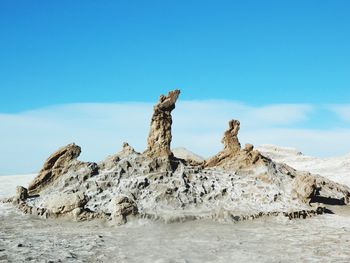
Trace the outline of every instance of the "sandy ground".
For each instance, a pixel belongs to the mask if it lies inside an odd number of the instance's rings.
[[[326,215],[311,219],[290,221],[283,218],[271,218],[263,220],[250,221],[234,224],[222,224],[210,222],[198,221],[179,224],[159,224],[144,221],[120,227],[112,227],[100,222],[93,222],[77,223],[58,220],[43,220],[29,216],[22,215],[7,205],[1,205],[0,227],[0,261],[5,262],[350,262],[350,221],[348,217],[336,215]]]
[[[165,224],[142,221],[133,222],[121,227],[112,226],[100,221],[78,223],[61,220],[45,220],[22,214],[8,204],[0,204],[0,262],[350,262],[350,213],[349,208],[342,207],[334,208],[339,213],[335,215],[325,215],[303,220],[289,220],[285,218],[269,218],[232,224],[227,224],[203,221],[197,221],[178,224]],[[7,196],[13,194],[16,185],[26,185],[33,175],[13,177],[0,176],[0,196]]]

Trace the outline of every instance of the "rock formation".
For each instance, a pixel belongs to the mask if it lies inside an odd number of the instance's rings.
[[[230,121],[229,122],[229,128],[226,132],[225,130],[224,136],[222,140],[222,142],[224,145],[224,149],[223,151],[229,153],[227,154],[233,155],[237,153],[241,150],[241,146],[239,141],[238,138],[238,134],[240,127],[240,122],[237,120],[232,120]]]
[[[145,218],[167,222],[174,222],[198,219],[207,219],[237,221],[257,218],[263,216],[284,215],[290,218],[296,218],[316,215],[327,211],[319,203],[333,202],[348,203],[350,195],[349,189],[324,178],[297,171],[287,165],[276,163],[255,151],[253,145],[247,143],[242,150],[238,139],[239,121],[233,120],[229,122],[229,127],[222,140],[225,148],[209,160],[202,162],[192,160],[176,159],[170,150],[172,121],[171,114],[180,91],[176,90],[165,96],[161,96],[159,102],[155,105],[148,140],[148,147],[143,154],[138,153],[129,144],[124,143],[121,151],[107,158],[98,164],[81,162],[76,159],[80,153],[80,147],[74,144],[67,145],[51,155],[38,175],[29,186],[29,194],[37,194],[28,198],[25,188],[18,187],[16,202],[12,202],[22,211],[44,217],[58,217],[65,216],[80,220],[105,219],[118,224],[126,223],[131,218]]]
[[[84,206],[88,201],[88,200],[84,193],[80,191],[79,191],[75,193],[56,193],[49,196],[49,198],[45,198],[41,203],[41,206],[45,207],[49,212],[56,215],[57,216],[61,214],[65,214],[71,212],[76,209],[82,209]]]
[[[32,195],[33,194],[37,194],[43,190],[49,185],[51,184],[64,174],[69,171],[75,173],[79,172],[84,174],[83,177],[86,178],[93,175],[97,173],[98,168],[96,163],[82,162],[77,160],[81,152],[81,148],[73,143],[61,148],[50,156],[45,162],[43,167],[36,178],[31,182],[28,188],[28,193]]]
[[[221,141],[224,145],[224,149],[214,156],[208,160],[207,159],[206,166],[209,167],[225,167],[230,169],[235,168],[239,168],[248,167],[255,164],[263,158],[258,151],[254,151],[254,146],[251,144],[246,144],[243,150],[241,150],[241,146],[238,138],[238,134],[240,127],[240,122],[237,120],[231,120],[229,123],[229,127],[227,131],[225,131],[222,141]]]
[[[181,90],[175,90],[169,92],[167,96],[161,95],[158,103],[154,106],[154,110],[151,122],[150,130],[147,142],[148,142],[148,146],[145,154],[150,157],[163,157],[161,156],[171,157],[172,153],[170,147],[172,136],[171,130],[172,120],[171,112],[175,109],[175,104],[177,100]]]
[[[111,206],[110,208],[112,212],[112,217],[117,223],[118,224],[124,224],[127,222],[127,218],[131,216],[136,216],[138,212],[137,206],[135,202],[130,198],[126,196],[118,196],[114,198],[113,198],[110,205]]]
[[[17,186],[16,189],[16,194],[15,199],[19,201],[23,201],[27,199],[28,197],[28,191],[25,187],[21,186]]]
[[[43,167],[39,173],[39,174],[29,186],[28,189],[30,194],[38,193],[49,184],[55,180],[64,173],[68,163],[78,158],[81,152],[81,148],[73,143],[68,145],[61,148],[50,156],[45,162]]]
[[[315,196],[317,187],[316,183],[316,179],[314,176],[310,175],[301,175],[297,177],[296,177],[293,182],[293,190],[297,198],[301,200],[306,203],[310,202],[313,197]]]

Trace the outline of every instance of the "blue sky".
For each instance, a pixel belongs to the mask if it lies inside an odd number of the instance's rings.
[[[16,112],[56,104],[82,102],[151,101],[160,93],[177,87],[187,91],[183,93],[183,99],[227,99],[247,102],[256,105],[271,103],[348,103],[350,96],[350,1],[297,0],[257,1],[111,1],[13,1],[1,1],[0,16],[0,84],[1,91],[0,112]]]
[[[228,119],[241,117],[243,141],[278,144],[299,148],[307,153],[325,156],[350,152],[350,116],[350,1],[299,0],[253,1],[91,1],[29,1],[3,0],[0,4],[0,135],[0,174],[36,171],[49,153],[63,144],[75,141],[86,147],[86,158],[95,160],[113,152],[122,140],[131,140],[140,151],[144,145],[150,111],[158,95],[176,87],[182,90],[181,99],[189,112],[178,113],[177,122],[192,128],[175,126],[174,143],[177,147],[185,145],[206,157],[220,148],[220,137]],[[128,121],[142,122],[145,133],[132,133],[133,127]],[[203,138],[196,142],[185,138],[191,132],[202,133]],[[18,163],[13,159],[31,156],[27,161]],[[200,103],[203,114],[197,114],[196,103]],[[120,114],[130,111],[134,112],[133,116]],[[117,124],[111,124],[112,120],[123,124],[124,128]],[[140,109],[149,115],[138,113]],[[259,128],[252,123],[260,123]]]

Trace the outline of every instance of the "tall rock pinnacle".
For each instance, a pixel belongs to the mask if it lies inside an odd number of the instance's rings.
[[[161,95],[158,103],[154,106],[154,110],[151,122],[150,132],[147,140],[148,144],[147,150],[144,153],[151,157],[168,156],[173,156],[170,147],[172,136],[171,132],[172,120],[171,112],[175,109],[175,104],[177,100],[181,90],[175,90],[169,92],[167,96]]]
[[[222,140],[222,142],[224,145],[224,151],[225,151],[230,154],[233,154],[238,152],[241,150],[241,146],[240,143],[238,139],[238,134],[240,127],[240,122],[237,120],[231,120],[229,123],[229,128],[226,132],[225,130],[224,136]]]
[[[240,127],[240,122],[237,120],[232,120],[230,121],[229,122],[229,128],[225,132],[221,142],[224,144],[224,149],[214,156],[207,161],[207,166],[211,167],[215,166],[219,166],[225,163],[229,160],[234,159],[236,159],[240,153],[241,147],[240,143],[238,139],[238,134]]]

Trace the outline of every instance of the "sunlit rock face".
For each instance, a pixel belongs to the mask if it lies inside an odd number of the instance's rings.
[[[63,147],[58,150],[54,153],[45,161],[44,165],[39,174],[31,183],[28,188],[30,193],[34,194],[39,192],[52,182],[56,180],[58,177],[66,172],[66,168],[68,167],[70,162],[77,159],[81,152],[81,148],[74,144],[70,144]]]
[[[237,120],[230,120],[229,123],[229,128],[225,132],[222,141],[224,149],[217,154],[206,161],[206,167],[222,167],[228,169],[238,169],[246,167],[250,167],[257,164],[264,162],[268,162],[267,158],[264,158],[259,152],[254,150],[254,146],[251,144],[246,144],[243,150],[241,149],[241,145],[238,138],[238,134],[240,127],[240,122]]]
[[[48,158],[45,162],[43,167],[36,178],[30,183],[28,188],[29,194],[37,194],[42,191],[49,186],[63,175],[71,171],[78,171],[86,174],[83,176],[90,176],[97,173],[98,168],[96,163],[81,162],[77,160],[81,152],[81,147],[73,143],[65,146],[59,149]]]
[[[149,157],[172,156],[172,153],[170,148],[172,137],[171,129],[172,123],[172,118],[171,113],[175,108],[175,104],[180,94],[180,90],[175,90],[169,92],[167,96],[161,95],[158,103],[154,106],[154,110],[153,115],[151,121],[151,125],[149,135],[147,140],[148,144],[147,150],[145,152]]]

